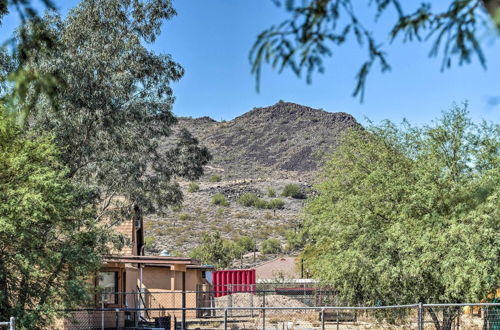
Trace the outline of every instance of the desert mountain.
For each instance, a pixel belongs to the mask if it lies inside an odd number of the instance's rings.
[[[218,122],[208,117],[196,118],[180,118],[178,127],[187,129],[206,146],[210,149],[213,159],[206,169],[204,177],[197,183],[200,188],[196,191],[188,191],[189,182],[181,182],[185,197],[183,208],[173,210],[166,216],[151,216],[146,219],[146,235],[148,239],[148,253],[155,254],[164,249],[177,253],[185,254],[199,243],[202,233],[206,231],[219,231],[225,238],[233,238],[244,235],[252,237],[258,242],[273,237],[283,240],[287,230],[295,228],[300,221],[300,211],[304,203],[304,199],[279,196],[285,186],[291,183],[299,184],[306,198],[316,171],[320,168],[323,154],[332,151],[339,142],[340,134],[350,128],[360,126],[352,115],[341,112],[334,113],[303,106],[298,104],[281,101],[272,106],[254,109],[230,121]],[[236,202],[243,193],[252,193],[267,201],[277,197],[284,201],[284,208],[276,210],[263,209],[243,206]],[[217,193],[224,194],[229,206],[214,205],[212,198]],[[276,191],[276,197],[269,196],[269,189]],[[220,182],[212,182],[214,176],[220,177]]]

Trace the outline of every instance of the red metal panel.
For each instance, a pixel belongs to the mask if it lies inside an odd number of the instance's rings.
[[[222,270],[213,272],[213,285],[215,292],[214,296],[218,297],[226,295],[230,292],[251,292],[255,293],[255,269],[246,269],[242,270]]]

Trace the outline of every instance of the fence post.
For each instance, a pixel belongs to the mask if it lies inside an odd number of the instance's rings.
[[[324,330],[325,330],[325,323],[324,312],[324,308],[322,308],[321,311],[321,329]]]
[[[101,329],[104,330],[104,293],[102,293],[101,296]]]
[[[420,302],[418,305],[418,330],[423,330],[424,326],[423,328],[424,321],[423,323],[423,312],[424,314],[423,308],[423,304]]]
[[[261,329],[265,330],[265,321],[266,323],[265,315],[265,311],[266,313],[265,305],[262,310],[262,324],[263,328]]]
[[[117,309],[119,308],[115,309],[115,323],[116,329],[119,329],[119,309]]]
[[[9,328],[9,330],[15,330],[15,317],[10,317]]]
[[[228,308],[224,309],[224,330],[227,330],[228,313],[227,309]]]

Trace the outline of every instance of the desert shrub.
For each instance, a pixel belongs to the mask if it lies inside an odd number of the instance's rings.
[[[303,247],[303,235],[292,230],[288,230],[285,235],[286,239],[285,250],[288,253],[297,250]]]
[[[192,218],[190,214],[186,213],[181,213],[179,216],[179,220],[184,221],[190,220]]]
[[[155,238],[150,236],[146,236],[144,239],[145,248],[148,250],[152,249],[154,247],[155,239]]]
[[[251,237],[245,236],[241,236],[235,241],[236,245],[237,245],[245,252],[253,251],[254,246],[254,242]]]
[[[195,182],[191,182],[188,187],[188,192],[192,193],[198,191],[200,187],[199,188],[199,184]]]
[[[229,206],[229,202],[228,202],[223,194],[219,193],[216,193],[212,198],[212,204],[226,207]]]
[[[273,198],[271,197],[276,197],[276,190],[274,188],[270,187],[267,190],[267,196]]]
[[[178,250],[177,250],[173,249],[175,250],[170,250],[169,252],[170,256],[178,257],[182,257],[183,255],[183,253]]]
[[[254,206],[259,209],[268,209],[269,207],[269,206],[268,202],[262,199],[258,199],[254,202]]]
[[[285,204],[285,202],[281,199],[273,199],[268,202],[268,208],[273,209],[283,209]]]
[[[284,188],[281,194],[281,195],[285,197],[300,198],[303,196],[301,192],[301,189],[299,185],[297,184],[287,184]]]
[[[261,253],[266,254],[273,254],[280,253],[282,250],[281,246],[281,242],[277,239],[271,238],[266,240],[261,243]]]
[[[239,197],[238,202],[241,205],[249,207],[254,206],[255,202],[259,199],[258,198],[255,193],[244,193]]]
[[[209,178],[209,182],[216,183],[214,182],[219,182],[221,181],[221,177],[217,175],[213,175]]]

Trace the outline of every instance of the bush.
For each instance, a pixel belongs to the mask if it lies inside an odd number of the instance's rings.
[[[228,202],[223,194],[219,193],[216,193],[212,198],[212,204],[217,205],[223,206],[225,207],[229,206],[229,202]]]
[[[282,252],[281,243],[278,239],[271,238],[262,242],[261,247],[261,253],[266,254],[276,254]]]
[[[155,238],[150,236],[146,236],[144,239],[144,244],[146,249],[149,250],[154,247],[155,239]]]
[[[267,209],[269,208],[269,204],[265,200],[261,199],[257,199],[254,204],[255,207],[259,209]]]
[[[200,187],[199,188],[199,184],[195,182],[191,182],[188,187],[188,192],[192,193],[198,191]]]
[[[219,182],[221,181],[221,177],[217,175],[213,175],[209,178],[209,182],[216,183],[214,182]]]
[[[190,220],[191,218],[191,216],[187,213],[183,213],[179,215],[179,220],[184,221]]]
[[[272,199],[272,200],[268,202],[268,208],[273,209],[282,209],[284,208],[285,202],[281,199]]]
[[[304,236],[303,232],[296,232],[293,230],[288,230],[285,235],[286,237],[286,244],[285,248],[286,252],[292,252],[301,249],[304,245]]]
[[[236,240],[236,245],[240,247],[244,252],[248,252],[253,251],[254,247],[254,242],[250,237],[246,236],[242,236]]]
[[[258,198],[254,193],[244,193],[239,197],[238,202],[241,205],[249,207],[254,206],[255,202],[259,199]]]
[[[303,198],[303,194],[301,193],[301,189],[299,185],[297,184],[287,184],[281,194],[282,196],[286,197],[299,198]]]
[[[274,188],[270,187],[267,190],[267,196],[270,197],[276,197],[276,190]]]

